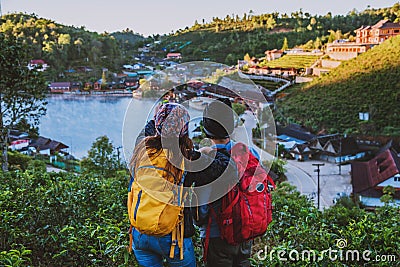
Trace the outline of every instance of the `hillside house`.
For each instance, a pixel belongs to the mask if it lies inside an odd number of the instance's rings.
[[[182,59],[182,57],[181,53],[168,53],[166,57],[168,59]]]
[[[362,43],[348,42],[340,42],[336,41],[332,43],[328,43],[327,46],[326,52],[329,56],[331,59],[340,60],[348,60],[357,57],[358,55],[367,51],[373,47],[373,45],[369,44]]]
[[[269,75],[288,76],[295,76],[297,73],[297,69],[295,68],[290,68],[274,67],[276,68],[268,67],[250,66],[248,69],[247,74],[262,75]]]
[[[356,34],[356,43],[361,44],[379,44],[392,37],[396,36],[400,34],[400,23],[394,23],[387,19],[378,22],[372,26],[361,26],[359,29],[355,30]]]
[[[272,50],[268,50],[264,52],[266,60],[269,61],[275,60],[282,57],[283,53],[284,53],[283,50],[274,49]]]
[[[52,140],[48,138],[40,136],[37,139],[32,141],[30,145],[31,146],[35,148],[40,154],[45,155],[53,155],[57,152],[61,152],[67,154],[67,153],[66,149],[70,147],[58,141]]]
[[[67,91],[71,91],[71,82],[52,82],[49,86],[50,91],[53,93],[63,93]]]
[[[326,52],[332,59],[341,60],[348,60],[357,57],[360,53],[364,53],[370,49],[374,46],[379,44],[392,37],[396,36],[400,34],[400,23],[394,23],[387,19],[378,22],[372,26],[361,26],[359,29],[355,30],[356,36],[356,42],[350,42],[347,40],[336,40],[335,42],[327,44],[327,48]]]
[[[20,150],[24,148],[29,146],[30,141],[29,134],[25,132],[23,132],[16,130],[10,130],[9,133],[8,137],[10,141],[9,149],[13,150]]]
[[[386,186],[390,186],[394,188],[395,192],[393,196],[394,200],[394,203],[390,203],[391,205],[395,204],[400,205],[400,159],[396,151],[389,147],[380,150],[374,158],[366,162],[352,162],[351,167],[351,172],[353,191],[353,195],[357,197],[367,209],[372,209],[384,205],[380,199],[383,195],[383,190]]]
[[[49,66],[44,60],[40,59],[34,59],[36,60],[31,60],[27,66],[29,70],[37,69],[35,70],[39,71],[44,71],[48,69],[49,67]]]

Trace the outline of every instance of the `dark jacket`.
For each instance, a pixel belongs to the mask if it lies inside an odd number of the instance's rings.
[[[192,150],[191,153],[191,161],[185,161],[185,168],[187,172],[184,184],[185,188],[190,188],[192,186],[196,187],[205,185],[215,180],[222,175],[230,162],[230,158],[228,153],[223,153],[219,151],[215,154],[215,157],[206,156],[197,151]],[[184,209],[184,238],[194,236],[195,231],[192,214],[196,214],[196,207],[190,207],[194,204],[192,201],[192,205],[186,204],[187,208]],[[150,120],[140,133],[136,140],[136,145],[144,138],[148,136],[155,136],[154,120]],[[196,201],[196,193],[194,193],[193,201]]]

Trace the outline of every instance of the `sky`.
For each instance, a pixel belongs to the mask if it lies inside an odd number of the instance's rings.
[[[2,14],[21,12],[29,14],[33,13],[40,17],[52,20],[65,25],[80,27],[85,26],[87,30],[99,32],[99,33],[121,31],[128,28],[146,37],[155,34],[167,34],[193,25],[196,20],[200,23],[211,21],[213,17],[225,18],[227,14],[242,17],[244,13],[257,15],[275,12],[290,14],[301,9],[313,15],[324,15],[329,12],[335,15],[345,15],[352,10],[363,11],[368,7],[375,8],[390,7],[400,1],[396,0],[289,0],[203,0],[196,1],[182,0],[153,0],[149,1],[139,0],[63,0],[0,0]]]

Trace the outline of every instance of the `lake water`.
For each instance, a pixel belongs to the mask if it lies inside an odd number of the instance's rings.
[[[115,147],[122,147],[125,156],[129,158],[137,135],[144,126],[149,114],[153,114],[152,108],[153,108],[156,100],[140,99],[135,99],[130,97],[112,96],[85,96],[63,95],[50,95],[48,98],[47,113],[41,120],[39,129],[40,135],[63,143],[69,146],[68,152],[78,158],[82,158],[87,156],[87,152],[91,147],[96,138],[106,134]],[[199,118],[202,112],[198,110],[188,109],[192,118]],[[192,130],[196,122],[192,122],[189,126]]]

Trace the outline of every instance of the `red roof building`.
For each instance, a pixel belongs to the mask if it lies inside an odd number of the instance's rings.
[[[356,30],[356,43],[369,44],[379,44],[392,37],[396,36],[400,34],[400,23],[394,23],[387,19],[386,20],[382,20],[372,26],[363,26]]]
[[[357,196],[362,204],[368,208],[372,208],[383,205],[380,200],[380,197],[383,196],[383,187],[390,186],[395,189],[394,202],[400,203],[400,159],[394,149],[386,148],[372,159],[366,162],[351,162],[351,174],[353,190],[353,194]]]
[[[167,55],[167,59],[181,59],[182,57],[181,53],[168,53]]]

